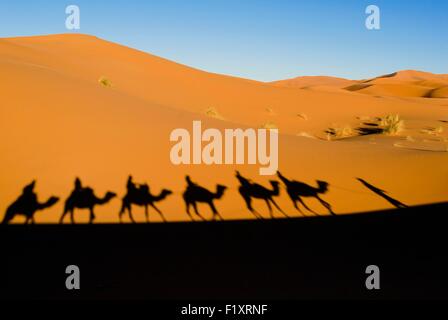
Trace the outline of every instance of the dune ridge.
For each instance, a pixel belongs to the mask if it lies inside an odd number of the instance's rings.
[[[448,74],[437,74],[413,70],[403,70],[386,75],[364,80],[350,80],[341,78],[320,76],[314,77],[307,76],[290,79],[271,82],[274,86],[303,89],[310,88],[323,91],[328,91],[332,89],[340,89],[375,96],[417,97],[424,98],[448,98],[446,91],[448,84]]]

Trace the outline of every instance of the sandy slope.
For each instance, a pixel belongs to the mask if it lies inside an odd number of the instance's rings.
[[[447,120],[448,100],[404,97],[400,95],[381,97],[342,90],[329,91],[291,88],[204,72],[135,50],[85,35],[56,35],[51,36],[0,39],[0,110],[1,156],[0,213],[19,195],[22,187],[34,178],[38,179],[37,189],[42,200],[53,194],[64,198],[69,194],[76,176],[80,176],[85,184],[94,187],[99,195],[110,189],[123,196],[127,174],[132,173],[138,182],[148,181],[154,194],[164,187],[174,190],[175,194],[159,205],[169,220],[187,219],[180,193],[185,188],[184,175],[188,173],[199,183],[211,188],[218,182],[230,186],[227,195],[216,204],[225,218],[250,218],[236,189],[238,185],[233,173],[236,168],[253,179],[264,184],[273,177],[258,177],[258,166],[173,166],[169,159],[169,133],[176,128],[190,128],[193,119],[203,120],[204,126],[217,128],[258,127],[271,122],[280,128],[280,169],[288,176],[314,185],[317,178],[331,183],[330,192],[322,197],[332,203],[337,214],[391,207],[388,203],[363,188],[354,178],[360,176],[408,204],[426,203],[447,200],[448,174],[446,144],[448,124],[439,120]],[[392,137],[380,136],[358,137],[334,141],[306,138],[297,135],[325,137],[324,131],[330,127],[360,125],[365,118],[399,113],[406,123],[406,128],[400,136]],[[98,221],[116,221],[120,202],[116,199],[97,210]],[[38,222],[56,221],[62,209],[61,202],[53,208],[36,215]],[[278,203],[291,215],[297,215],[283,189]],[[316,200],[306,200],[319,213],[326,214]],[[97,81],[102,77],[109,79],[113,87],[104,87]],[[263,214],[267,214],[264,204],[258,200],[254,204]],[[438,98],[446,94],[446,89],[438,89],[432,93]],[[86,221],[86,212],[78,214],[78,221]],[[136,209],[139,220],[143,219],[142,209]],[[412,79],[416,81],[434,81],[434,79]],[[315,85],[330,86],[327,82],[320,84],[316,81]],[[436,77],[439,82],[446,79]]]

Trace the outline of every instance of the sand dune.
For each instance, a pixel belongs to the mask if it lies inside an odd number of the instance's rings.
[[[448,85],[448,75],[438,74],[434,74],[426,72],[408,70],[406,71],[402,71],[389,75],[367,80],[361,82],[361,85],[357,91],[355,87],[347,88],[348,90],[366,94],[386,96],[413,97],[434,98],[444,98],[443,92],[440,94],[436,93]]]
[[[343,90],[375,96],[411,97],[432,98],[446,98],[446,88],[448,85],[448,75],[410,70],[406,70],[365,80],[349,80],[340,78],[319,76],[315,77],[299,77],[291,79],[272,82],[271,84],[283,87],[303,89],[313,89],[317,91],[343,92]]]
[[[448,98],[448,86],[444,86],[442,87],[436,88],[431,91],[430,90],[429,96],[432,98]]]
[[[99,196],[111,189],[123,197],[127,175],[132,174],[137,182],[149,182],[153,194],[166,187],[176,192],[159,206],[170,221],[187,219],[181,194],[185,187],[184,175],[189,173],[194,180],[211,189],[219,182],[230,187],[223,200],[215,203],[226,219],[251,217],[237,191],[238,183],[234,176],[235,169],[267,186],[273,177],[258,177],[258,166],[174,166],[169,159],[169,133],[176,128],[191,128],[192,120],[202,120],[205,127],[219,128],[256,127],[268,122],[276,125],[280,131],[280,168],[286,176],[314,185],[316,178],[330,182],[330,192],[321,196],[332,204],[336,213],[347,213],[391,207],[388,203],[367,191],[354,178],[361,177],[387,191],[409,205],[447,200],[448,152],[423,152],[419,150],[393,147],[399,137],[376,136],[377,144],[362,138],[328,141],[303,137],[308,135],[323,138],[328,127],[349,126],[355,128],[361,124],[360,116],[376,117],[399,113],[406,123],[420,122],[414,126],[407,126],[402,136],[411,136],[428,126],[442,126],[441,143],[447,138],[448,125],[438,121],[446,118],[447,106],[442,104],[443,99],[402,99],[399,93],[410,89],[389,90],[386,97],[378,98],[376,94],[354,94],[344,90],[307,90],[291,88],[201,71],[142,52],[90,36],[73,34],[0,39],[0,83],[1,93],[0,110],[1,156],[0,215],[20,193],[23,186],[36,177],[38,194],[42,200],[53,194],[65,198],[71,191],[75,176],[80,176],[85,184],[94,187]],[[117,221],[120,200],[116,199],[97,210],[98,222]],[[61,202],[54,207],[37,215],[37,222],[56,222],[62,210]],[[419,72],[410,76],[407,72],[400,81],[430,81],[445,82],[445,76],[423,79]],[[282,188],[278,204],[292,215],[298,215]],[[343,80],[312,80],[313,85],[330,87],[343,84]],[[328,214],[316,200],[304,200],[320,214]],[[430,93],[436,97],[446,96],[446,88],[438,88]],[[258,200],[254,206],[267,217],[266,205]],[[136,218],[144,221],[142,208],[136,208]],[[87,213],[82,211],[76,220],[87,221]],[[207,207],[201,209],[209,217]],[[153,213],[154,221],[161,221]]]
[[[399,71],[392,74],[388,75],[381,76],[375,79],[393,79],[407,81],[414,81],[435,80],[443,80],[447,81],[448,79],[448,75],[446,74],[436,74],[428,72],[419,71],[413,70],[402,70],[404,71]]]
[[[399,83],[395,84],[362,84],[357,90],[353,90],[353,86],[347,90],[354,91],[360,93],[378,96],[384,96],[407,97],[427,97],[433,89],[433,88],[416,85],[410,84]]]

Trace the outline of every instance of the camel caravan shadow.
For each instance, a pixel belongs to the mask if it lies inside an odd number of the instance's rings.
[[[288,179],[279,172],[276,172],[279,178],[285,185],[289,196],[295,208],[302,214],[303,213],[297,203],[298,202],[303,205],[304,208],[313,213],[317,215],[317,213],[308,207],[305,203],[302,198],[310,197],[315,198],[327,209],[331,215],[335,215],[330,204],[322,199],[318,194],[326,194],[329,190],[329,183],[324,181],[318,180],[316,181],[318,186],[317,188],[298,181]]]
[[[76,208],[81,209],[89,209],[90,216],[89,223],[93,223],[96,217],[94,213],[94,207],[98,205],[103,205],[107,203],[111,200],[116,197],[116,193],[108,191],[103,198],[98,198],[95,194],[93,189],[89,187],[83,187],[80,179],[76,177],[74,189],[71,193],[65,202],[64,210],[59,221],[61,223],[63,223],[64,217],[70,212],[70,218],[72,223],[75,223],[74,218],[74,211]]]
[[[269,211],[270,218],[274,218],[273,207],[289,219],[289,216],[282,209],[274,199],[279,197],[281,192],[280,186],[284,186],[289,197],[293,204],[294,208],[304,216],[301,206],[309,212],[319,215],[305,203],[304,198],[315,198],[327,210],[330,215],[335,215],[331,204],[320,197],[329,192],[330,185],[327,181],[316,180],[317,188],[302,182],[286,178],[280,171],[276,173],[281,182],[273,180],[269,181],[272,188],[268,188],[245,177],[237,170],[235,176],[239,183],[238,192],[243,199],[246,207],[258,220],[264,218],[253,206],[253,200],[264,200]],[[138,184],[134,183],[130,175],[126,184],[126,193],[122,199],[121,208],[118,214],[121,223],[126,212],[132,223],[136,223],[132,213],[132,205],[144,207],[146,222],[149,223],[149,208],[154,209],[160,216],[163,222],[167,221],[161,210],[155,205],[174,193],[168,189],[163,189],[156,195],[152,194],[148,183]],[[214,192],[207,189],[192,181],[188,174],[185,178],[186,188],[182,193],[187,215],[193,222],[195,216],[206,222],[206,220],[198,209],[198,204],[207,204],[212,213],[212,221],[225,220],[215,206],[215,202],[222,199],[228,187],[218,183]],[[96,218],[94,210],[96,206],[105,205],[118,195],[108,190],[103,197],[97,197],[92,187],[84,187],[80,179],[76,177],[73,189],[64,204],[64,208],[58,223],[64,223],[65,218],[69,213],[71,224],[75,223],[74,214],[76,209],[87,209],[89,213],[89,223],[93,224]],[[1,224],[8,224],[17,216],[25,216],[25,224],[35,224],[34,216],[36,212],[44,210],[53,206],[60,200],[57,196],[51,196],[46,202],[39,202],[34,189],[37,181],[33,181],[24,187],[22,193],[7,209]],[[363,179],[357,178],[362,185],[397,208],[407,208],[408,206],[388,195],[386,191],[374,186]],[[194,211],[194,216],[191,211],[192,207]]]
[[[280,193],[279,182],[271,180],[270,183],[272,187],[272,190],[265,187],[259,184],[255,183],[248,179],[242,176],[239,171],[236,171],[236,177],[240,183],[240,186],[238,190],[240,194],[243,198],[245,202],[246,206],[249,210],[255,217],[259,219],[263,219],[262,215],[255,210],[252,206],[252,199],[260,199],[264,200],[269,210],[270,217],[274,219],[271,203],[282,213],[287,217],[288,216],[278,205],[273,198],[275,196],[279,196]]]
[[[223,220],[222,216],[218,212],[214,204],[214,200],[218,200],[222,198],[227,188],[226,186],[218,184],[216,187],[216,192],[212,192],[203,187],[200,186],[192,181],[188,174],[185,178],[187,183],[187,188],[183,194],[183,198],[186,206],[186,211],[189,217],[194,221],[193,217],[190,211],[191,206],[193,207],[195,214],[203,220],[207,220],[198,212],[197,203],[204,203],[208,204],[212,212],[214,221],[218,217]]]
[[[150,189],[148,184],[142,184],[138,185],[134,184],[132,176],[129,176],[126,187],[127,187],[127,191],[126,195],[122,198],[122,205],[121,209],[119,213],[119,219],[122,223],[122,217],[126,210],[127,210],[130,220],[134,223],[136,222],[133,217],[132,212],[132,205],[143,206],[145,209],[146,222],[150,223],[149,222],[149,217],[148,206],[151,206],[161,217],[164,222],[167,222],[162,212],[156,207],[155,203],[164,200],[168,196],[172,194],[172,190],[164,189],[156,196],[151,194]]]

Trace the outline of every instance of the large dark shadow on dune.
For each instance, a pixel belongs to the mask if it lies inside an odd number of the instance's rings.
[[[237,299],[250,300],[277,299],[379,299],[390,298],[435,299],[448,298],[448,256],[446,252],[447,235],[446,231],[448,203],[444,203],[358,214],[301,218],[193,223],[60,225],[36,225],[32,227],[15,225],[0,225],[0,241],[2,248],[0,269],[5,271],[1,272],[0,299],[102,299],[174,299],[178,300]],[[64,286],[64,271],[68,264],[80,265],[84,287],[75,293]],[[381,270],[381,290],[371,291],[365,288],[366,267],[372,264],[378,265]]]

